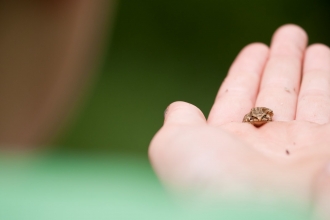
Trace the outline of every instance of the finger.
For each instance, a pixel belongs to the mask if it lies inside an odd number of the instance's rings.
[[[194,124],[202,124],[206,123],[206,120],[203,114],[200,109],[193,105],[185,102],[178,101],[169,105],[165,111],[165,118],[164,125],[176,124],[178,125],[189,124],[193,125]]]
[[[330,164],[328,164],[328,166],[320,175],[317,179],[317,181],[315,190],[314,201],[313,220],[329,220],[330,218],[330,168]]]
[[[272,40],[269,60],[266,65],[259,92],[256,103],[256,106],[271,108],[274,112],[274,121],[287,121],[295,119],[297,96],[299,89],[301,74],[301,67],[304,53],[307,42],[307,36],[304,30],[295,25],[286,25],[279,28],[275,33]]]
[[[303,78],[298,100],[296,120],[304,120],[308,121],[322,124],[330,122],[330,50],[326,45],[316,44],[309,47],[306,52],[304,65]]]
[[[254,106],[262,72],[268,56],[268,47],[260,43],[254,43],[244,48],[237,57],[230,69],[227,77],[226,78],[219,91],[214,104],[209,115],[208,122],[212,124],[222,124],[233,121],[242,121],[243,117]]]

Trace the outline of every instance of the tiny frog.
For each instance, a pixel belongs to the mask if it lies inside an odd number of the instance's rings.
[[[254,107],[256,108],[252,108],[250,112],[244,116],[243,121],[243,122],[247,122],[252,124],[257,127],[259,127],[270,121],[272,121],[273,112],[271,109],[264,107]]]

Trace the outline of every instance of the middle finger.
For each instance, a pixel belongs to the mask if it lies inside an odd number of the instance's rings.
[[[256,103],[256,106],[271,108],[274,112],[274,121],[286,121],[293,120],[295,116],[297,99],[297,94],[299,90],[301,75],[302,61],[307,42],[307,35],[303,29],[295,25],[285,25],[278,29],[273,36],[270,51],[270,56],[265,68],[264,74],[261,83],[259,92]]]

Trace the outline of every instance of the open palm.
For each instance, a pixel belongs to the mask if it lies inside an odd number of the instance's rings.
[[[166,113],[164,125],[152,140],[149,153],[151,161],[157,173],[164,183],[176,189],[193,189],[207,194],[238,197],[253,196],[268,197],[274,195],[294,198],[304,203],[310,200],[315,177],[330,158],[330,49],[322,44],[311,45],[306,50],[307,40],[307,35],[300,27],[293,25],[285,25],[278,29],[274,34],[270,48],[260,43],[250,44],[242,50],[233,63],[226,78],[221,87],[211,111],[207,120],[198,108],[185,102],[175,102],[169,106]],[[243,116],[254,107],[266,107],[272,109],[274,113],[273,121],[257,128],[248,123],[242,123]]]

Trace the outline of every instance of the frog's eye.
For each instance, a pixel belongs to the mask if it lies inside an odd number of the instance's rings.
[[[263,122],[264,121],[268,121],[269,119],[267,115],[266,115],[262,117]]]
[[[258,121],[258,119],[256,117],[252,116],[250,118],[251,121]]]

